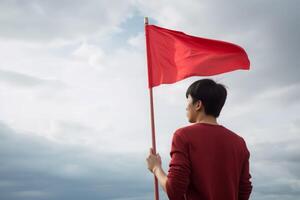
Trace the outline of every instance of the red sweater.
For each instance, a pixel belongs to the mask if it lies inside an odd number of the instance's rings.
[[[243,138],[235,133],[226,128],[221,125],[215,125],[204,123],[197,123],[179,129],[173,134],[172,145],[170,154],[171,158],[168,171],[166,187],[167,194],[170,200],[248,200],[252,189],[252,184],[250,180],[251,176],[249,172],[249,160],[250,154]]]

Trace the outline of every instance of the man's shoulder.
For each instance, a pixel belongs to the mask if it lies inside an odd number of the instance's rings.
[[[194,129],[198,126],[195,126],[198,124],[187,124],[189,125],[185,125],[180,127],[175,131],[181,132],[185,132],[188,131],[192,129]]]
[[[173,136],[176,137],[183,138],[181,139],[186,140],[191,133],[198,129],[195,125],[196,124],[189,124],[191,125],[187,125],[177,128],[176,131],[175,131]]]
[[[200,126],[196,124],[189,124],[191,125],[186,125],[178,128],[174,133],[175,136],[178,137],[185,139],[189,138],[189,135],[191,135],[195,132],[197,132],[197,134],[200,134],[202,131],[205,135],[205,131],[206,129],[202,127],[204,126]],[[218,130],[225,133],[229,136],[234,140],[236,140],[236,142],[244,144],[245,143],[244,138],[235,132],[222,125],[222,126],[219,127],[222,129]]]
[[[190,124],[192,125],[187,125],[177,128],[175,132],[174,133],[174,134],[181,135],[185,134],[193,129],[194,129],[194,124]]]

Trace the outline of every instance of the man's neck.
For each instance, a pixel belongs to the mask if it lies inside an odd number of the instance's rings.
[[[217,120],[216,118],[212,116],[207,115],[205,116],[200,119],[196,120],[196,123],[203,123],[214,124],[218,125]]]

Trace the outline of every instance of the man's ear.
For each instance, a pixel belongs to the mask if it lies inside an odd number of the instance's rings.
[[[199,100],[195,103],[197,104],[195,106],[197,107],[195,107],[197,111],[200,111],[203,106],[202,102],[203,101]]]

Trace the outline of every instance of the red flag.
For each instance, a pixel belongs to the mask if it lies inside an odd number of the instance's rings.
[[[250,67],[250,63],[247,55],[244,49],[237,45],[227,42],[197,37],[188,35],[182,32],[167,29],[153,25],[145,25],[146,36],[148,69],[148,84],[150,88],[163,84],[168,84],[176,82],[191,76],[207,76],[219,74],[240,69],[248,70]]]

